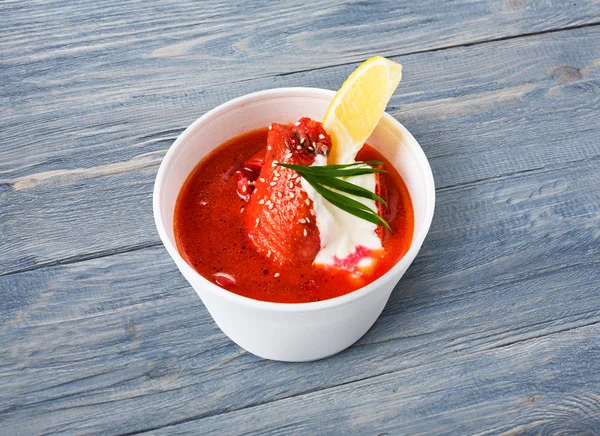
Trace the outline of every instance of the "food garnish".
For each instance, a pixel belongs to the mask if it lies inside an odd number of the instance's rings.
[[[380,196],[362,187],[340,179],[340,177],[349,177],[366,174],[387,173],[384,169],[372,167],[384,164],[379,161],[370,161],[366,162],[356,162],[348,164],[342,164],[319,166],[308,166],[279,163],[277,165],[297,171],[321,196],[333,205],[357,217],[378,225],[382,225],[391,231],[389,224],[375,211],[363,204],[342,193],[370,199],[383,204],[388,205]]]
[[[327,109],[323,122],[323,127],[330,137],[332,145],[327,158],[328,165],[316,166],[306,166],[280,163],[277,165],[295,170],[314,188],[317,193],[334,206],[366,221],[382,226],[391,231],[389,224],[374,210],[350,197],[349,195],[371,199],[385,205],[385,201],[374,193],[340,178],[387,172],[382,168],[372,168],[382,162],[354,162],[356,155],[377,125],[384,112],[388,102],[401,79],[402,73],[401,65],[378,55],[365,61],[351,74],[338,91]]]
[[[376,56],[369,59],[361,64],[346,80],[336,94],[329,106],[323,120],[323,126],[332,139],[332,148],[328,158],[328,164],[344,164],[353,162],[358,152],[362,147],[377,125],[385,110],[386,106],[402,77],[402,65],[380,56]]]

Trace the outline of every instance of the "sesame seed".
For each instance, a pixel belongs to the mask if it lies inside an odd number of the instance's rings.
[[[311,152],[315,151],[313,150],[315,149],[311,146],[307,147],[307,149]]]
[[[259,218],[256,218],[255,227],[256,228],[258,226],[259,222]]]
[[[305,203],[308,207],[310,205],[310,201],[311,200],[307,199],[306,198]]]
[[[299,126],[300,124],[300,122],[296,122],[295,125],[295,126]]]
[[[270,131],[272,129],[272,125],[269,125],[268,128]]]
[[[292,153],[290,152],[288,152],[285,157],[286,160],[288,160],[292,157]]]
[[[295,196],[293,192],[290,192],[289,195],[290,198],[294,198]]]
[[[275,273],[274,276],[274,278],[278,278],[280,275],[280,273]]]
[[[312,142],[312,146],[315,147],[316,147],[316,143],[314,142]]]
[[[319,134],[319,139],[325,139],[325,136],[323,134]]]
[[[276,182],[280,179],[278,177],[274,177],[272,181],[275,182]]]
[[[312,216],[315,216],[315,210],[313,209],[312,208],[310,212]]]
[[[289,184],[290,189],[293,189],[294,187],[294,182],[292,181],[290,181]]]
[[[307,230],[305,227],[303,233],[306,238],[307,235]]]
[[[270,184],[270,186],[275,186],[276,184],[275,180],[274,182],[273,180]]]
[[[306,221],[308,223],[310,223],[310,220],[307,216]]]
[[[296,148],[299,150],[303,149],[302,148],[301,144],[300,146],[299,144]]]
[[[302,218],[297,221],[302,224],[306,223],[306,220]]]
[[[272,160],[272,164],[270,165],[275,166],[279,163],[278,162],[274,160],[273,162]]]
[[[271,200],[267,200],[265,204],[268,205],[272,204]]]
[[[279,176],[280,175],[278,171],[276,170],[273,171],[274,175]]]
[[[272,150],[272,148],[269,144],[267,147],[267,150]]]
[[[270,209],[273,209],[274,205],[272,203],[268,205],[269,210]]]
[[[262,198],[259,202],[260,205],[264,204],[265,202],[264,198],[263,200]]]
[[[282,198],[283,196],[281,192],[278,192],[277,194],[279,198]]]
[[[271,255],[271,250],[268,250],[267,255],[267,257],[270,257]]]
[[[246,193],[245,192],[247,191],[247,187],[248,186],[244,185],[242,187],[242,192]]]
[[[240,210],[240,213],[243,213],[245,209],[243,206]]]
[[[260,182],[264,183],[265,181],[265,179],[261,177],[260,179],[259,177]]]
[[[300,139],[300,143],[303,144],[305,141],[304,137],[301,137]]]

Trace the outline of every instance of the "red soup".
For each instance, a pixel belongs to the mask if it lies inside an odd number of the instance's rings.
[[[269,130],[265,128],[244,134],[225,143],[202,160],[191,173],[184,184],[177,199],[174,216],[174,229],[177,246],[182,256],[197,272],[210,281],[234,293],[258,300],[283,303],[299,303],[319,301],[341,296],[364,286],[380,277],[393,267],[409,249],[413,237],[414,219],[411,200],[407,189],[396,169],[378,152],[366,144],[358,154],[357,160],[364,161],[376,160],[384,162],[383,167],[389,172],[381,175],[380,184],[384,186],[380,195],[387,201],[387,206],[381,212],[393,231],[378,228],[383,248],[380,258],[368,274],[350,274],[346,271],[314,265],[310,262],[304,262],[282,265],[256,250],[248,235],[247,219],[248,207],[247,189],[254,186],[240,186],[239,174],[253,170],[252,162],[263,163]]]

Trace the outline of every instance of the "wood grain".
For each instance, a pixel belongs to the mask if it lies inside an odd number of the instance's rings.
[[[596,340],[600,328],[597,324],[572,331],[447,360],[362,380],[352,384],[315,392],[225,414],[165,427],[149,434],[258,434],[280,435],[299,434],[375,434],[380,435],[403,434],[502,434],[507,435],[530,434],[597,434],[600,430],[600,394],[590,392],[590,385],[600,386],[600,374],[591,370],[586,363],[600,358]]]
[[[10,2],[0,2],[0,222],[0,435],[29,434],[341,434],[600,434],[600,298],[600,31],[597,1],[500,0],[492,2],[345,2],[326,0],[310,6],[295,2],[154,1],[150,2],[83,1]],[[418,138],[433,166],[437,189],[436,217],[420,255],[396,288],[380,319],[356,345],[331,358],[314,363],[286,364],[262,360],[240,349],[221,333],[160,244],[152,220],[151,191],[159,161],[178,134],[202,113],[233,97],[277,86],[311,86],[336,89],[359,62],[374,54],[387,55],[404,64],[405,76],[388,109]]]
[[[357,416],[343,425],[386,430],[385,422],[402,434],[401,420],[410,418],[414,429],[437,422],[431,429],[441,433],[460,423],[468,434],[495,424],[533,425],[567,396],[580,399],[588,382],[588,393],[597,393],[598,349],[594,345],[595,329],[600,323],[598,284],[600,280],[600,189],[591,189],[600,169],[600,159],[562,170],[530,172],[506,180],[491,180],[441,191],[432,231],[417,261],[398,285],[381,318],[363,339],[346,351],[329,359],[309,364],[284,364],[261,360],[239,349],[217,329],[195,294],[180,275],[163,248],[158,247],[0,277],[2,325],[0,329],[0,371],[5,389],[0,392],[0,428],[35,434],[47,432],[120,434],[193,421],[182,429],[219,431],[223,422],[241,423],[249,415],[248,426],[230,427],[242,431],[277,429],[282,418],[278,408],[295,396],[302,406],[289,412],[290,426],[280,431],[316,429],[295,414],[306,408],[308,417],[317,412],[304,404],[314,398],[338,398],[320,422],[333,432],[335,416]],[[517,399],[548,392],[555,396],[543,407],[509,420],[509,412],[519,406]],[[348,415],[340,411],[347,390],[361,391],[362,381],[372,379],[377,392],[368,401],[348,400]],[[397,379],[397,392],[378,400],[382,406],[371,408],[381,389],[387,389],[389,379]],[[557,375],[548,389],[535,380],[540,370]],[[440,384],[450,387],[440,400],[429,388]],[[382,419],[379,428],[368,418],[358,419],[370,410]],[[430,407],[423,410],[405,406],[413,400]],[[512,349],[513,344],[520,344],[515,355],[497,350]],[[560,418],[575,426],[577,415]],[[512,389],[495,398],[504,385]],[[471,374],[476,378],[467,384],[466,377]],[[556,417],[543,423],[560,423]],[[514,366],[502,366],[515,358]],[[262,420],[255,415],[267,410]]]
[[[93,112],[87,107],[59,118],[40,113],[25,137],[10,127],[2,131],[11,146],[0,149],[0,209],[4,251],[0,264],[0,274],[71,259],[158,244],[151,212],[152,183],[161,158],[178,133],[203,112],[232,97],[270,87],[299,85],[336,88],[355,66],[351,65],[211,88],[197,98],[183,99],[175,92],[175,101],[150,95],[142,99],[130,94],[128,104],[98,103]],[[600,30],[594,27],[583,29],[402,57],[406,72],[403,84],[391,103],[391,112],[413,132],[430,158],[438,189],[527,171],[549,169],[595,158],[600,155],[599,128]],[[42,149],[36,144],[39,137],[46,139]]]
[[[118,2],[113,0],[95,2],[50,0],[45,2],[27,3],[6,0],[0,6],[4,18],[0,33],[0,51],[3,56],[2,82],[7,84],[6,97],[16,111],[51,104],[58,108],[78,107],[81,102],[88,104],[96,98],[116,102],[133,95],[153,95],[178,90],[188,94],[202,91],[206,85],[242,81],[263,76],[310,70],[344,63],[359,62],[375,53],[391,56],[565,28],[600,23],[595,1],[502,0],[493,2],[454,1],[450,3],[428,0],[415,3],[347,1],[326,0],[308,5],[291,1],[255,1],[234,3],[218,0],[197,2],[181,1]]]

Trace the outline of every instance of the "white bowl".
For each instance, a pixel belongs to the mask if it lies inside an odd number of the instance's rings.
[[[219,287],[197,273],[181,256],[176,247],[173,228],[174,207],[180,188],[194,167],[211,151],[226,141],[243,133],[275,123],[291,123],[304,116],[321,120],[335,92],[313,88],[279,88],[246,95],[222,104],[199,118],[180,135],[168,151],[160,166],[155,183],[153,198],[153,208],[156,225],[162,242],[182,273],[197,293],[221,330],[237,344],[255,355],[269,359],[285,361],[310,361],[330,356],[347,348],[365,334],[381,313],[393,289],[414,259],[429,229],[434,212],[435,192],[432,172],[425,155],[416,140],[401,124],[388,114],[384,115],[368,142],[382,153],[399,171],[411,195],[414,211],[415,224],[413,240],[408,252],[393,268],[377,280],[360,289],[345,295],[320,302],[287,304],[260,301],[238,295]]]

